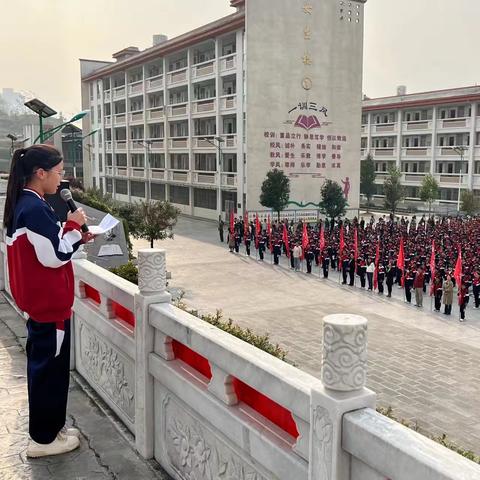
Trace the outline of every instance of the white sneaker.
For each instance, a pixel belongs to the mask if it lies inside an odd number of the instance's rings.
[[[40,444],[30,439],[30,441],[26,453],[27,457],[34,458],[61,454],[69,452],[79,447],[80,442],[78,438],[75,436],[64,435],[63,433],[59,432],[55,440],[49,444]]]
[[[77,428],[71,427],[67,428],[65,425],[60,431],[63,435],[74,436],[78,438],[80,437],[80,432]]]

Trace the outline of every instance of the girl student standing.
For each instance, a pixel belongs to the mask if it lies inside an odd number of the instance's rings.
[[[80,209],[68,214],[67,221],[63,227],[53,210],[44,198],[44,194],[55,194],[63,175],[63,160],[59,150],[47,145],[34,145],[28,148],[16,150],[13,156],[7,190],[4,217],[6,236],[9,278],[12,295],[19,308],[28,315],[27,327],[28,333],[26,349],[29,410],[29,427],[30,441],[26,452],[28,457],[40,457],[68,452],[79,446],[78,430],[65,428],[67,398],[68,394],[70,354],[70,319],[74,296],[73,269],[70,259],[81,244],[91,239],[94,235],[81,233],[81,226],[87,221],[84,212]]]

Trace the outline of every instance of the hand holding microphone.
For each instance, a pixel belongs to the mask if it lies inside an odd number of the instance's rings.
[[[78,209],[72,197],[70,190],[66,189],[61,189],[60,194],[61,198],[66,202],[69,208],[71,213],[67,214],[67,219],[75,222],[80,225],[82,232],[87,233],[89,232],[88,227],[86,224],[86,216],[82,209]]]

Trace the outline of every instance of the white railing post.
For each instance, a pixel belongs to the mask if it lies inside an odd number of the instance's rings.
[[[345,413],[367,407],[375,408],[375,394],[365,388],[367,369],[367,319],[356,315],[339,314],[326,316],[323,321],[323,349],[321,378],[324,387],[314,387],[311,391],[309,480],[350,480],[350,455],[342,450],[342,418]]]
[[[154,350],[155,331],[149,322],[149,306],[156,303],[167,303],[171,302],[171,296],[166,290],[166,251],[161,249],[145,249],[138,251],[138,279],[139,293],[135,295],[135,341],[136,347],[135,370],[135,438],[137,451],[145,458],[152,458],[154,446],[154,388],[153,377],[149,374],[148,357]]]

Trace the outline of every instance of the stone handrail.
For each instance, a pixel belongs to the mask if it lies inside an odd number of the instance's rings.
[[[343,448],[354,457],[352,472],[352,480],[363,478],[375,480],[389,478],[397,480],[476,480],[480,479],[480,466],[437,443],[378,413],[374,410],[368,408],[345,414],[343,421]]]

